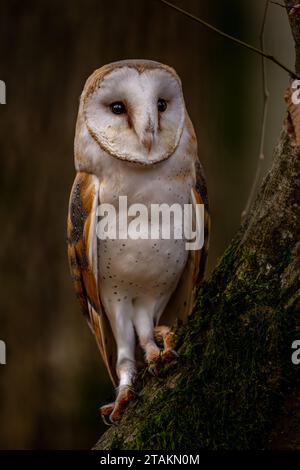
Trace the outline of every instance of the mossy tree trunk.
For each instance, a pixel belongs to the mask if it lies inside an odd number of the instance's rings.
[[[148,378],[147,373],[139,378],[139,397],[128,408],[120,424],[109,429],[97,443],[96,449],[226,449],[230,448],[241,449],[273,447],[289,447],[300,448],[299,424],[300,420],[299,408],[291,398],[300,390],[299,366],[293,365],[291,343],[299,338],[300,316],[300,122],[297,107],[291,103],[290,92],[287,92],[287,113],[279,140],[274,152],[272,167],[264,180],[251,211],[208,281],[203,284],[194,313],[188,323],[177,331],[176,341],[180,356],[179,362],[164,367],[159,378]],[[295,13],[290,19],[296,50],[296,73],[300,76],[300,14]],[[292,410],[294,415],[289,424],[289,432],[285,437],[285,414]],[[286,0],[287,11],[298,2],[294,0]]]

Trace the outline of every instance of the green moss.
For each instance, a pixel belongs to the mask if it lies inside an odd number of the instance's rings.
[[[111,446],[111,450],[118,450],[122,449],[122,441],[116,433],[113,437],[112,443]]]

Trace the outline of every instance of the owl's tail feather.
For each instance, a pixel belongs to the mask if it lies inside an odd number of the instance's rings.
[[[116,371],[117,353],[117,349],[116,344],[110,324],[108,319],[104,311],[102,313],[98,314],[93,307],[89,305],[91,329],[94,335],[99,349],[104,363],[108,371],[110,377],[114,386],[117,387],[118,379]]]

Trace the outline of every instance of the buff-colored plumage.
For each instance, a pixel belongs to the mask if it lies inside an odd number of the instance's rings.
[[[75,136],[75,162],[77,173],[70,196],[68,227],[68,253],[75,290],[83,311],[94,334],[105,364],[115,386],[119,385],[116,401],[101,410],[104,415],[111,414],[111,420],[120,419],[126,401],[132,398],[131,392],[136,372],[136,337],[148,363],[155,361],[160,351],[155,342],[157,338],[162,340],[166,355],[171,352],[169,328],[179,319],[184,321],[192,311],[196,291],[203,276],[207,252],[209,224],[207,192],[201,164],[198,159],[196,137],[185,107],[179,78],[171,67],[153,61],[123,61],[107,65],[97,70],[88,78],[81,96]],[[95,211],[101,202],[116,205],[118,196],[128,196],[128,204],[141,203],[145,205],[167,203],[187,204],[192,202],[203,203],[205,207],[205,243],[203,249],[196,251],[186,251],[182,240],[98,240],[96,233],[97,216]],[[126,104],[126,113],[121,116],[111,115],[110,104],[119,100]],[[165,98],[168,106],[164,114],[157,111],[157,98]]]

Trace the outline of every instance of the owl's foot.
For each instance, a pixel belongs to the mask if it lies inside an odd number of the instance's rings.
[[[123,386],[118,389],[117,397],[115,402],[112,402],[106,405],[103,405],[100,409],[101,416],[105,424],[109,425],[113,424],[121,419],[124,412],[126,406],[128,402],[133,400],[135,398],[135,394],[132,388],[128,386]]]
[[[151,357],[150,362],[148,359],[148,369],[151,374],[155,376],[159,375],[160,364],[167,362],[168,363],[174,360],[179,358],[179,354],[172,348],[172,339],[173,333],[171,332],[169,327],[165,326],[159,326],[154,329],[154,336],[158,343],[161,343],[163,346],[163,350],[159,349],[157,353]]]
[[[174,350],[173,349],[170,349],[166,350],[161,350],[159,355],[156,360],[152,360],[152,361],[148,363],[148,370],[151,375],[155,376],[159,376],[160,366],[164,363],[169,363],[179,358],[179,354]]]
[[[145,359],[148,364],[148,370],[151,374],[152,375],[158,375],[158,371],[156,370],[156,366],[159,361],[161,354],[161,350],[156,344],[153,339],[151,339],[147,341],[142,340],[141,343],[142,348],[145,350]]]
[[[128,402],[129,402],[135,399],[135,394],[133,388],[129,386],[122,386],[118,388],[118,392],[117,397],[115,402],[105,406],[108,408],[104,411],[110,411],[109,417],[109,421],[112,423],[119,421],[122,417]]]
[[[165,362],[170,362],[175,359],[179,359],[179,354],[173,349],[172,348],[172,342],[173,334],[168,326],[161,325],[154,328],[154,336],[157,342],[162,343],[163,345],[163,350],[161,354],[162,360]]]

